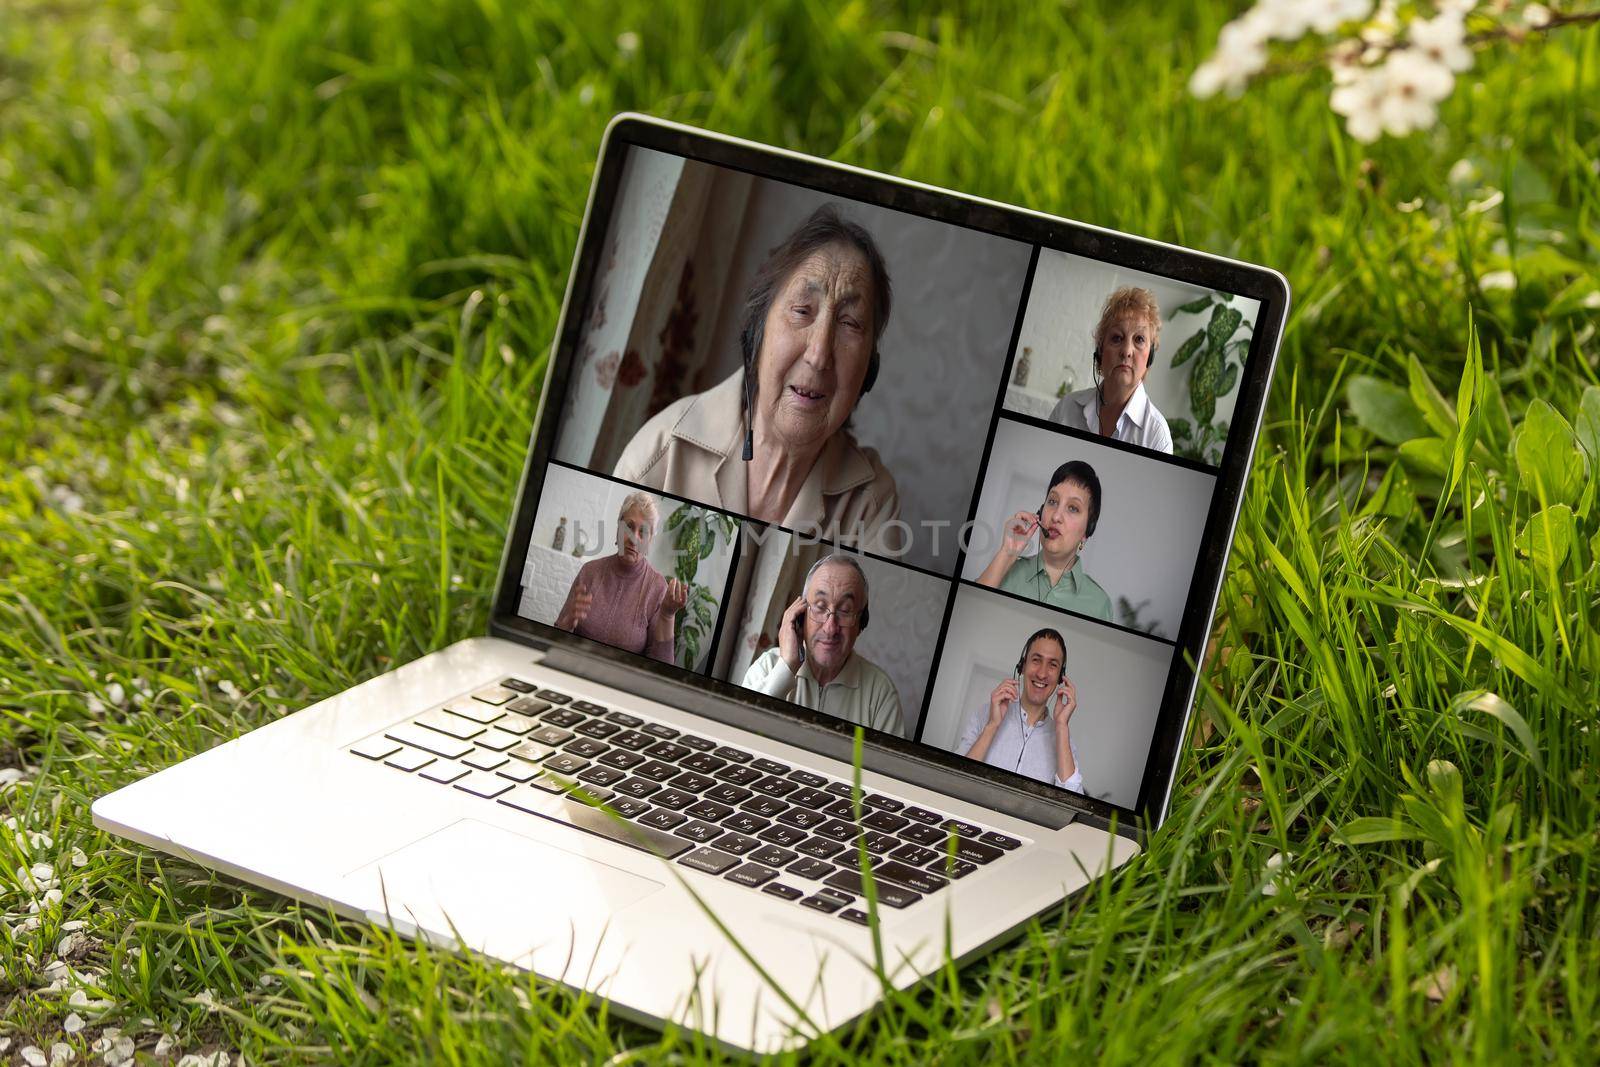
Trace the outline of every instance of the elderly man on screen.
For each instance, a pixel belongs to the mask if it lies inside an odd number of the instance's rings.
[[[823,557],[808,570],[803,595],[790,604],[780,622],[778,647],[767,650],[750,666],[743,679],[744,686],[868,728],[905,736],[905,726],[898,691],[884,670],[854,652],[855,643],[868,624],[868,584],[860,565],[851,556],[837,553]]]
[[[708,391],[678,399],[647,421],[625,448],[614,469],[617,477],[788,528],[819,531],[843,544],[895,553],[905,549],[895,535],[900,505],[895,480],[872,449],[858,444],[846,425],[862,395],[871,389],[879,370],[878,342],[889,319],[891,291],[885,260],[870,233],[824,205],[767,256],[745,297],[740,338],[743,368]]]

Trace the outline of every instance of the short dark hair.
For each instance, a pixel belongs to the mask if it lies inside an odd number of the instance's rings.
[[[1062,464],[1053,472],[1047,486],[1047,491],[1064,482],[1070,481],[1081,485],[1088,491],[1090,498],[1090,510],[1085,532],[1086,537],[1094,535],[1101,509],[1101,484],[1095,471],[1089,463],[1079,460],[1073,460]]]
[[[1061,633],[1053,628],[1046,627],[1038,630],[1028,638],[1020,655],[1017,665],[1017,673],[1021,674],[1028,656],[1034,643],[1046,639],[1055,641],[1061,649],[1062,659],[1060,674],[1057,681],[1057,685],[1065,675],[1065,668],[1067,655],[1065,641]]]
[[[746,294],[741,323],[740,337],[748,401],[755,397],[755,383],[752,377],[753,365],[764,338],[765,320],[780,287],[809,255],[831,244],[843,244],[860,252],[867,262],[873,289],[872,300],[873,354],[862,392],[867,390],[876,376],[878,360],[877,345],[890,316],[892,291],[885,260],[874,239],[864,227],[843,217],[833,204],[823,204],[782,242],[771,250],[759,269]]]

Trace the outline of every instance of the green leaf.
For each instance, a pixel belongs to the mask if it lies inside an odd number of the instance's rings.
[[[1380,515],[1396,518],[1406,518],[1414,512],[1416,505],[1416,494],[1402,464],[1392,464],[1385,473],[1377,490],[1360,511],[1360,515]]]
[[[1457,434],[1457,424],[1454,412],[1441,393],[1433,384],[1421,363],[1413,353],[1408,358],[1408,394],[1423,418],[1435,435],[1451,441]]]
[[[1512,706],[1497,695],[1483,690],[1475,690],[1458,695],[1451,703],[1451,710],[1459,716],[1463,711],[1474,711],[1489,715],[1503,724],[1516,738],[1522,747],[1522,753],[1537,770],[1543,771],[1542,755],[1527,722]]]
[[[1571,508],[1565,504],[1557,504],[1546,508],[1532,516],[1516,536],[1515,547],[1522,554],[1530,557],[1541,573],[1558,568],[1567,560],[1576,537],[1576,522]]]
[[[1423,437],[1405,441],[1399,446],[1398,454],[1407,465],[1421,472],[1442,477],[1447,471],[1451,456],[1451,448],[1450,444],[1436,437]]]
[[[1242,319],[1242,315],[1237,309],[1219,304],[1214,306],[1211,318],[1206,330],[1208,337],[1208,348],[1216,350],[1220,358],[1221,351],[1237,329]]]
[[[1540,486],[1548,502],[1575,502],[1585,482],[1587,470],[1587,457],[1567,421],[1545,400],[1537,398],[1530,403],[1524,420],[1513,439],[1513,452],[1519,472],[1526,482],[1525,488],[1538,501]]]
[[[1591,385],[1583,392],[1574,426],[1574,430],[1580,444],[1587,452],[1591,467],[1600,462],[1600,386]]]
[[[1172,365],[1173,369],[1182,365],[1190,359],[1200,348],[1207,335],[1205,331],[1197,331],[1181,345],[1173,359]]]
[[[1169,430],[1176,444],[1187,444],[1193,432],[1191,423],[1187,419],[1179,418],[1171,418],[1168,424]]]
[[[1178,307],[1174,315],[1181,313],[1198,313],[1202,312],[1211,306],[1213,298],[1210,294]]]
[[[1393,841],[1420,840],[1423,836],[1417,828],[1406,822],[1389,817],[1360,817],[1352,820],[1335,831],[1331,838],[1337,843],[1348,845],[1360,845]]]
[[[1215,387],[1216,396],[1220,398],[1228,395],[1237,383],[1239,368],[1237,364],[1228,363],[1225,366],[1221,376]]]
[[[1381,440],[1396,445],[1427,434],[1427,425],[1408,392],[1388,382],[1368,375],[1358,375],[1351,378],[1347,391],[1349,402],[1358,423]]]
[[[1190,380],[1190,410],[1197,422],[1204,424],[1209,423],[1214,413],[1216,396],[1216,384],[1220,374],[1220,353],[1208,345],[1205,351],[1196,362]]]

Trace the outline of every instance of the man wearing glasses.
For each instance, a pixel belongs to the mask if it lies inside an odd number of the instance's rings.
[[[853,651],[857,639],[868,626],[868,582],[858,562],[850,555],[835,553],[818,560],[807,572],[803,594],[786,609],[780,625],[778,646],[767,650],[751,664],[743,679],[744,686],[865,727],[905,736],[905,724],[897,690],[885,671]]]

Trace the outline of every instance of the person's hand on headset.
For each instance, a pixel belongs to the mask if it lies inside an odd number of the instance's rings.
[[[1003,720],[1012,703],[1018,700],[1019,688],[1017,679],[1013,676],[1003,680],[992,690],[989,708],[989,726],[998,726]]]
[[[1054,693],[1054,704],[1051,710],[1052,721],[1058,733],[1065,732],[1077,707],[1076,689],[1070,679],[1064,674]]]
[[[797,672],[804,660],[804,651],[803,616],[807,609],[806,599],[802,596],[796,598],[786,610],[779,625],[778,639],[780,656],[792,672]]]
[[[1003,533],[1002,546],[1003,551],[1012,556],[1019,556],[1024,552],[1040,524],[1039,516],[1035,513],[1023,510],[1016,513],[1006,521]]]

